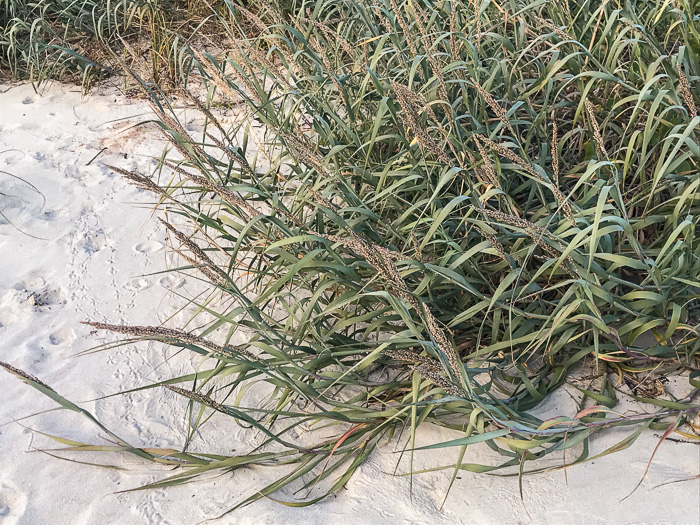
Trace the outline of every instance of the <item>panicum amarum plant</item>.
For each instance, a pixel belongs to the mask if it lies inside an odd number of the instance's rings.
[[[40,86],[49,80],[79,79],[86,90],[97,76],[113,70],[115,55],[124,58],[124,42],[130,42],[148,57],[148,67],[154,80],[163,85],[181,80],[186,74],[180,60],[180,47],[183,37],[207,40],[221,32],[225,23],[222,12],[217,24],[212,23],[212,6],[222,3],[203,0],[0,0],[0,76],[3,72],[10,78],[27,79]]]
[[[377,445],[408,428],[407,448],[413,453],[416,428],[424,421],[458,430],[462,437],[426,448],[455,447],[453,471],[530,473],[546,470],[535,460],[570,449],[569,466],[626,448],[648,427],[692,435],[697,411],[700,241],[695,235],[700,213],[699,48],[697,15],[689,2],[578,2],[341,1],[319,0],[272,8],[225,1],[230,50],[214,56],[189,47],[189,80],[183,91],[204,122],[201,134],[188,131],[157,86],[138,80],[151,99],[158,126],[172,146],[160,163],[162,186],[148,175],[112,168],[158,196],[173,248],[183,259],[181,270],[195,273],[210,287],[211,297],[198,303],[212,321],[198,333],[159,327],[92,324],[96,328],[185,348],[215,360],[209,369],[162,383],[202,410],[221,412],[264,433],[263,445],[231,457],[123,447],[148,459],[176,463],[187,468],[155,486],[185,482],[205,472],[258,464],[294,463],[298,467],[238,505],[245,505],[291,483],[317,491],[301,504],[310,504],[339,489]],[[615,413],[616,391],[625,378],[642,378],[651,370],[660,375],[685,371],[694,390],[684,399],[631,392],[649,411],[632,415]],[[528,412],[565,382],[579,393],[579,411],[543,421]],[[467,446],[481,441],[504,456],[501,465],[462,463]],[[591,451],[590,436],[607,428],[630,425],[630,434],[611,449]],[[337,424],[336,439],[299,442],[292,430]],[[267,402],[252,407],[233,394],[244,384],[264,390]],[[240,119],[231,127],[216,117],[221,106],[237,108]],[[574,382],[571,375],[586,362],[598,372],[592,380]],[[23,378],[69,408],[78,409],[33,378]],[[244,345],[231,344],[234,333],[249,334]],[[655,343],[643,343],[641,335],[652,333]]]

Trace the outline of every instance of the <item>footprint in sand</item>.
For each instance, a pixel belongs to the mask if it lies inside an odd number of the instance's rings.
[[[139,292],[148,288],[152,285],[151,280],[144,278],[137,278],[127,282],[124,286],[124,289],[135,292]]]
[[[88,254],[93,254],[105,248],[109,243],[109,238],[100,230],[96,231],[90,231],[85,233],[83,239],[79,243],[79,247]]]
[[[186,283],[185,278],[181,277],[178,277],[174,275],[169,275],[162,278],[158,281],[161,286],[168,289],[172,290],[177,289],[181,287]]]
[[[63,328],[54,332],[49,336],[49,340],[51,345],[58,346],[63,346],[68,345],[75,341],[76,337],[74,330],[70,328]]]
[[[3,525],[16,525],[21,517],[25,514],[27,499],[26,495],[22,493],[19,489],[7,482],[0,481],[0,523]]]
[[[0,224],[8,224],[21,230],[29,231],[32,219],[41,215],[46,202],[45,195],[30,184],[18,179],[5,176],[0,173],[0,211],[2,211],[2,215],[0,215]]]
[[[140,253],[144,253],[148,254],[157,252],[163,249],[164,245],[160,242],[156,241],[145,241],[134,246],[134,250]]]
[[[0,311],[0,329],[9,326],[13,324],[18,320],[18,316],[13,313],[9,312]]]
[[[16,284],[13,288],[20,291],[28,291],[32,292],[40,290],[46,286],[46,281],[42,278],[38,276],[31,276],[21,282]]]
[[[19,289],[16,287],[22,285],[15,285],[14,290],[11,290],[3,294],[0,298],[0,329],[11,325],[19,320],[20,313],[22,310],[22,304],[25,300],[26,296],[23,289]]]
[[[31,292],[27,298],[27,302],[31,305],[38,308],[47,307],[51,307],[57,305],[61,305],[66,303],[66,296],[62,289],[59,288],[55,289],[50,289],[49,287],[35,291],[27,290]]]
[[[15,302],[18,304],[26,302],[30,305],[38,308],[57,305],[65,304],[66,300],[65,292],[60,288],[51,288],[43,278],[38,276],[31,276],[26,279],[18,283],[13,286]],[[5,299],[11,299],[8,295]]]

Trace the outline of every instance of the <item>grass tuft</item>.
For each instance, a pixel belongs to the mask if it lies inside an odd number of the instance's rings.
[[[700,215],[699,82],[697,16],[688,2],[431,2],[317,0],[273,9],[225,2],[211,15],[231,43],[230,52],[206,53],[191,41],[181,58],[190,83],[201,82],[204,95],[187,94],[205,124],[202,133],[188,133],[158,85],[141,83],[170,147],[159,168],[172,183],[161,188],[145,175],[115,169],[168,204],[173,248],[209,287],[210,296],[198,305],[207,324],[201,335],[156,327],[93,326],[119,333],[173,344],[217,360],[211,370],[159,383],[196,404],[260,430],[266,439],[246,454],[221,458],[182,452],[177,461],[188,469],[152,486],[181,484],[205,472],[254,464],[295,463],[296,469],[237,505],[246,505],[292,483],[315,494],[293,505],[309,505],[338,490],[375,447],[409,429],[412,449],[417,426],[427,422],[454,429],[462,436],[423,448],[458,448],[453,471],[532,473],[552,469],[535,463],[546,456],[576,450],[566,468],[629,447],[646,427],[696,435],[700,370],[698,356],[700,242],[695,234]],[[690,393],[679,400],[664,391],[650,398],[626,393],[648,404],[648,412],[622,416],[613,410],[625,378],[639,382],[676,372],[687,372]],[[577,412],[544,421],[530,413],[551,392],[566,383],[580,392]],[[481,441],[505,457],[500,465],[463,464],[465,448]],[[610,427],[637,427],[614,447],[592,455],[591,436]],[[337,426],[336,439],[300,442],[293,437],[299,427]],[[217,106],[241,103],[246,109],[232,127],[217,120]],[[251,384],[265,397],[262,406],[244,405],[237,390]],[[594,372],[585,382],[574,374],[584,366]],[[245,345],[229,344],[237,333],[247,334]],[[199,416],[191,421],[192,435],[202,424]]]

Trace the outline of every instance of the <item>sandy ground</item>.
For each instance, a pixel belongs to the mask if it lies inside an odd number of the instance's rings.
[[[33,374],[94,414],[111,429],[134,444],[156,447],[181,447],[185,425],[185,403],[168,392],[154,391],[95,400],[99,397],[192,370],[197,364],[156,344],[121,347],[79,357],[75,355],[111,339],[78,323],[87,319],[116,323],[157,324],[174,315],[173,323],[186,318],[176,293],[187,295],[196,291],[186,276],[156,273],[173,266],[162,231],[152,216],[150,197],[110,173],[103,163],[150,172],[164,145],[148,126],[133,126],[150,118],[146,104],[124,98],[113,88],[104,88],[83,99],[77,87],[54,85],[39,97],[29,85],[0,88],[0,359]],[[625,500],[642,476],[659,434],[649,431],[632,448],[573,469],[524,478],[524,502],[520,499],[517,479],[462,473],[441,509],[451,470],[413,476],[394,476],[396,443],[390,443],[372,456],[338,494],[311,508],[290,508],[266,499],[228,515],[215,523],[401,524],[500,523],[605,524],[609,523],[700,524],[700,446],[667,441],[661,445],[640,488]],[[16,421],[21,418],[56,407],[51,401],[6,373],[0,375],[0,525],[122,523],[189,524],[216,517],[276,477],[277,471],[258,467],[175,488],[116,494],[163,477],[168,471],[125,455],[69,454],[70,460],[105,463],[117,468],[106,469],[54,458],[49,449],[61,447],[35,430],[92,443],[106,443],[99,431],[75,414],[55,411]],[[215,418],[195,444],[199,451],[222,452],[245,448],[253,436],[227,421]],[[415,469],[451,464],[456,458],[457,450],[418,454]],[[538,409],[543,415],[573,408],[571,396],[560,391]],[[428,444],[457,436],[437,428],[421,428],[418,444]],[[626,435],[617,430],[593,441],[594,453],[603,451]],[[474,446],[464,460],[471,462],[498,461],[487,449]],[[281,500],[294,501],[292,490],[277,495]],[[678,377],[676,386],[683,391],[688,382]],[[627,404],[621,409],[642,410],[641,406]]]

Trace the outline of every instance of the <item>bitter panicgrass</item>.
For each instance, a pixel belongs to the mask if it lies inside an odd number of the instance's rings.
[[[157,85],[141,85],[152,100],[159,128],[175,151],[158,164],[174,181],[161,189],[145,175],[116,170],[156,195],[185,225],[166,227],[185,264],[179,271],[197,271],[212,291],[201,311],[221,305],[202,335],[155,327],[95,326],[142,339],[163,341],[218,360],[211,369],[160,383],[195,403],[258,429],[266,441],[233,458],[168,452],[167,461],[184,466],[183,471],[151,487],[183,483],[202,473],[254,464],[295,461],[300,467],[236,505],[245,505],[292,483],[321,494],[293,505],[308,505],[340,489],[373,449],[407,428],[411,455],[418,426],[427,421],[460,432],[456,439],[424,448],[456,448],[452,474],[501,470],[520,476],[552,469],[536,462],[553,453],[576,451],[564,469],[630,446],[645,428],[696,435],[689,421],[697,412],[700,242],[695,233],[700,215],[697,97],[700,72],[686,3],[609,1],[577,4],[531,2],[510,13],[510,4],[386,0],[381,2],[315,0],[291,18],[278,4],[238,7],[228,0],[214,18],[226,29],[232,53],[208,54],[191,42],[185,59],[207,96],[186,95],[205,123],[201,135],[186,131]],[[686,371],[691,393],[679,400],[633,382],[633,390],[624,390],[624,377],[641,377],[652,368],[660,375]],[[529,411],[565,382],[577,398],[578,410],[544,422]],[[499,466],[463,463],[465,448],[482,441],[505,457]],[[336,440],[300,443],[290,432],[301,424],[338,427]],[[592,453],[594,433],[631,424],[637,428],[611,449]],[[225,126],[211,107],[232,101],[247,105],[240,122]],[[246,406],[235,389],[270,385],[263,408]],[[623,393],[648,405],[647,413],[615,415],[612,410]],[[598,371],[592,379],[575,381],[575,369],[589,363]],[[246,344],[229,346],[231,334],[244,329],[251,336]],[[163,459],[144,448],[125,446],[126,451],[154,461]],[[67,409],[79,410],[56,393],[50,395]],[[252,134],[253,124],[263,126],[262,137]],[[215,331],[224,342],[209,341]]]

